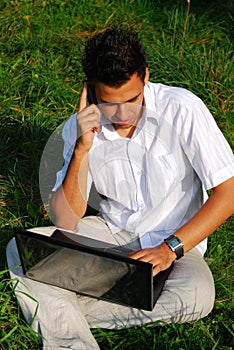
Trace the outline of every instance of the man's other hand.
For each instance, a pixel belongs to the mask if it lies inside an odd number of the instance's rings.
[[[156,247],[152,248],[148,248],[140,250],[129,255],[130,258],[150,263],[153,265],[153,274],[154,276],[160,272],[160,271],[165,270],[170,267],[173,261],[176,260],[176,254],[172,251],[170,249],[165,243],[162,243],[162,244]]]

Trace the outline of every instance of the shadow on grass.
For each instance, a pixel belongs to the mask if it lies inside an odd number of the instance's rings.
[[[0,234],[1,252],[12,235],[12,227],[23,223],[27,226],[38,224],[44,220],[44,213],[39,191],[38,177],[41,154],[49,136],[49,132],[39,126],[19,122],[16,120],[5,119],[0,128],[0,189],[1,197],[0,201],[1,219],[1,230]],[[2,267],[4,263],[4,254],[0,254],[0,263]]]

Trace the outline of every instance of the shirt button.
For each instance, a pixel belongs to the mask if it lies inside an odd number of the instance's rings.
[[[144,208],[144,204],[140,204],[140,208]]]

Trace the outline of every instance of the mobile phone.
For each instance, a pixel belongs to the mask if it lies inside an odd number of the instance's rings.
[[[94,85],[86,81],[86,83],[88,88],[87,93],[87,99],[89,104],[94,104],[98,105],[98,102],[96,96]]]

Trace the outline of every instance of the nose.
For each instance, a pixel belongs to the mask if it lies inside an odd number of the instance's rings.
[[[126,117],[127,108],[126,104],[122,103],[120,104],[119,104],[117,108],[117,112],[116,115],[119,120],[123,120],[127,118]]]

